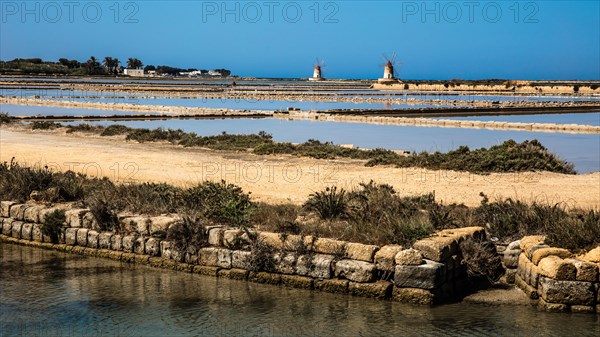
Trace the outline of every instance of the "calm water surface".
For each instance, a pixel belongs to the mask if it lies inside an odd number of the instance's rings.
[[[0,244],[0,336],[237,336],[450,336],[518,335],[531,336],[598,336],[600,332],[600,320],[598,316],[582,314],[552,314],[539,312],[530,306],[498,306],[461,303],[430,308],[349,296],[284,288],[202,276],[124,264],[115,261],[92,258],[5,244]]]

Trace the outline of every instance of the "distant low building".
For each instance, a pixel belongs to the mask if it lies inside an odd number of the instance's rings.
[[[124,69],[124,75],[128,76],[137,77],[144,77],[144,70],[142,69]]]

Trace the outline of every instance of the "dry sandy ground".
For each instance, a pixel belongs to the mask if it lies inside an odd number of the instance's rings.
[[[105,176],[118,181],[144,181],[165,182],[188,186],[203,180],[225,180],[240,186],[246,191],[250,191],[255,200],[278,203],[290,202],[300,204],[312,193],[332,184],[348,188],[370,180],[393,185],[401,195],[415,195],[435,191],[437,199],[447,203],[463,203],[473,207],[480,203],[479,191],[493,197],[511,197],[526,201],[539,200],[554,202],[567,202],[571,207],[600,208],[600,172],[582,175],[566,175],[551,173],[492,174],[487,176],[449,171],[434,171],[422,169],[400,169],[389,167],[365,167],[362,162],[354,160],[321,160],[283,156],[259,156],[247,153],[228,153],[199,149],[188,149],[166,144],[141,144],[97,136],[69,135],[46,131],[32,131],[2,127],[0,131],[0,161],[10,161],[14,156],[18,162],[47,165],[53,169],[83,172],[91,176]]]

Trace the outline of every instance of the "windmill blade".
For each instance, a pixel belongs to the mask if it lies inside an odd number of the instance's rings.
[[[392,54],[390,59],[389,59],[392,64],[394,64],[395,60],[397,55],[395,51]]]

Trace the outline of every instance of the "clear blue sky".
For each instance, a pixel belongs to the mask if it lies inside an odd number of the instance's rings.
[[[0,59],[5,60],[16,58],[40,57],[46,60],[56,60],[61,57],[83,61],[93,55],[99,58],[110,56],[125,60],[129,57],[137,57],[147,64],[209,69],[224,67],[241,76],[274,77],[310,77],[316,56],[324,60],[326,67],[325,76],[331,78],[376,78],[381,76],[382,53],[398,52],[400,77],[409,79],[494,78],[523,79],[600,79],[600,1],[283,1],[145,1],[119,2],[118,11],[114,1],[52,1],[11,1],[1,0]]]

